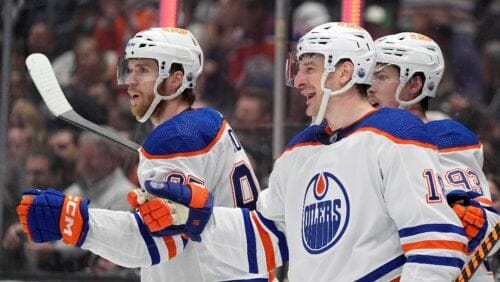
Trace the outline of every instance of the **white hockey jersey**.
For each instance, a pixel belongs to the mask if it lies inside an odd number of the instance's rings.
[[[488,221],[488,233],[492,230],[494,226],[499,220],[499,216],[492,206],[491,195],[487,179],[482,169],[484,157],[482,144],[477,136],[463,125],[453,120],[442,120],[432,121],[426,124],[427,129],[433,139],[434,143],[438,146],[440,162],[445,183],[445,187],[450,190],[461,189],[468,191],[473,191],[482,195],[474,199],[482,205],[486,209],[486,214]],[[486,260],[485,263],[479,268],[470,281],[484,282],[487,281],[495,281],[489,264]],[[500,247],[496,247],[492,253],[496,251]]]
[[[171,181],[179,183],[195,182],[205,185],[214,195],[214,206],[254,208],[260,188],[250,163],[233,130],[217,111],[208,108],[185,111],[155,128],[140,149],[140,160],[138,172],[140,183],[150,179]],[[82,247],[121,265],[129,267],[141,267],[141,281],[234,281],[239,280],[268,281],[268,274],[251,274],[247,271],[236,268],[220,260],[220,254],[214,255],[208,252],[205,245],[184,240],[180,236],[159,238],[150,235],[138,214],[122,213],[91,209],[89,213],[90,221],[87,237]],[[174,261],[166,261],[176,256]],[[126,199],[115,199],[120,202]]]
[[[311,126],[294,138],[277,161],[270,177],[269,187],[259,195],[256,212],[240,209],[216,208],[202,236],[202,242],[215,254],[221,254],[223,259],[244,271],[264,273],[289,260],[289,281],[398,281],[451,281],[458,275],[466,260],[467,240],[459,220],[447,203],[441,187],[437,181],[439,166],[437,150],[421,121],[409,113],[395,109],[382,109],[370,113],[350,126],[328,135],[321,126]]]

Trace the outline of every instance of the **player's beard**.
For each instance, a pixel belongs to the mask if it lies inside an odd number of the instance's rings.
[[[141,94],[139,99],[133,102],[131,102],[131,113],[135,116],[133,117],[139,118],[143,117],[146,112],[151,104],[154,98],[154,95],[147,95]]]

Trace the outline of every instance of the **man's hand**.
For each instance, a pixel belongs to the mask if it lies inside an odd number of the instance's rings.
[[[472,199],[476,196],[474,192],[468,192],[461,190],[455,190],[448,193],[447,198],[449,204],[461,220],[463,226],[467,237],[469,241],[468,247],[468,251],[471,252],[482,242],[486,234],[488,223],[484,209],[479,202]]]
[[[76,196],[66,195],[54,189],[42,190],[33,189],[23,193],[23,197],[16,209],[25,234],[28,236],[29,240],[38,243],[53,241],[61,239],[67,244],[78,246],[82,244],[86,236],[88,229],[88,206],[89,200]]]
[[[154,236],[168,236],[178,234],[184,234],[192,240],[197,241],[201,240],[200,235],[209,219],[211,215],[213,206],[213,196],[205,187],[195,184],[184,185],[171,182],[163,182],[145,181],[145,187],[147,192],[160,198],[154,198],[139,206],[139,210],[144,222]]]

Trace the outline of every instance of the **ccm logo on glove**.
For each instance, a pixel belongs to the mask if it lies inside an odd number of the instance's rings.
[[[61,230],[63,230],[63,233],[71,238],[74,237],[73,226],[77,224],[76,230],[81,230],[82,221],[81,216],[75,221],[75,217],[77,214],[77,210],[79,207],[82,198],[68,195],[65,199],[63,206],[65,209],[62,217],[61,218]]]

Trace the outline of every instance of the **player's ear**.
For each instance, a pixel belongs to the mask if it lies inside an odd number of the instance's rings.
[[[423,82],[423,78],[419,75],[413,75],[408,82],[407,85],[409,92],[411,95],[410,99],[412,99],[419,95],[422,89],[424,81]]]
[[[183,78],[184,75],[182,71],[176,71],[171,75],[172,79],[171,82],[174,87],[177,88],[182,84]]]
[[[177,90],[182,84],[183,79],[183,75],[182,71],[175,71],[169,75],[167,79],[163,80],[158,89],[161,94],[164,95],[169,95],[175,93]]]
[[[343,86],[349,82],[352,78],[352,77],[354,70],[354,66],[352,62],[348,60],[346,60],[340,64],[337,68],[339,72],[339,77],[341,86]]]

